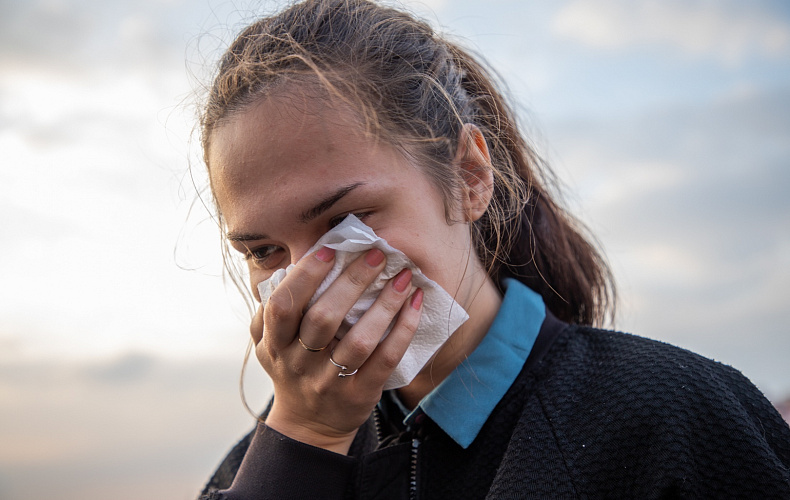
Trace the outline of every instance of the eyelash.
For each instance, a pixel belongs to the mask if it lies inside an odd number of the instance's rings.
[[[250,261],[250,260],[260,264],[264,263],[270,257],[280,248],[274,245],[266,245],[253,249],[249,249],[245,256],[244,255],[245,260]],[[254,254],[262,251],[267,252],[265,256],[258,256]]]
[[[275,245],[264,245],[253,249],[249,249],[244,256],[245,261],[252,261],[259,265],[264,265],[269,258],[281,248]],[[341,223],[350,213],[346,213],[329,219],[329,225],[330,229]],[[352,213],[360,220],[363,221],[373,213],[371,212],[360,212],[356,213]],[[266,254],[258,257],[256,254],[262,252]]]
[[[329,227],[332,228],[336,226],[342,222],[348,215],[352,214],[356,217],[361,221],[363,221],[373,213],[371,212],[360,212],[356,213],[350,212],[349,213],[345,213],[332,218],[329,222]]]

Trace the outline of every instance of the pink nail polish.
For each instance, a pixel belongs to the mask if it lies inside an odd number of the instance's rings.
[[[401,292],[405,291],[411,280],[412,272],[408,269],[404,269],[394,278],[393,285],[396,291]]]
[[[381,250],[374,248],[366,253],[365,260],[369,266],[374,267],[378,266],[383,260],[385,256]]]
[[[413,295],[411,301],[411,307],[416,310],[420,310],[422,304],[423,298],[423,290],[421,289],[417,289]]]
[[[328,262],[332,260],[335,254],[335,250],[330,248],[323,247],[315,253],[316,258],[324,262]]]

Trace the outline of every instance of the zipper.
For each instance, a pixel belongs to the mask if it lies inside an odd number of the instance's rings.
[[[374,423],[377,439],[377,445],[382,442],[384,438],[382,425],[381,421],[382,417],[381,415],[381,411],[377,406],[373,412],[373,417]]]
[[[411,448],[410,476],[409,485],[409,496],[410,500],[418,500],[417,481],[418,452],[418,449],[421,443],[418,438],[413,438]]]

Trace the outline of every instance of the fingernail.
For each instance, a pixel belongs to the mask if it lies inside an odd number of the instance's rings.
[[[383,260],[385,256],[382,251],[376,248],[373,248],[366,254],[365,259],[366,262],[369,266],[374,267],[378,266]]]
[[[332,260],[335,254],[335,250],[327,247],[323,247],[315,253],[316,258],[324,262],[328,262]]]
[[[411,280],[412,272],[408,269],[404,269],[394,278],[393,287],[399,292],[405,291]]]
[[[411,307],[416,310],[420,310],[422,304],[423,298],[423,290],[421,289],[417,289],[413,295],[411,301]]]

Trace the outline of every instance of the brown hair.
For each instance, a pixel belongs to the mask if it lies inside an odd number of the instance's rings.
[[[241,32],[221,59],[200,120],[202,144],[206,160],[213,128],[287,81],[316,82],[357,109],[367,127],[417,161],[438,186],[449,209],[462,185],[459,169],[451,167],[464,123],[472,123],[482,131],[489,147],[495,180],[493,199],[485,215],[471,226],[477,253],[497,283],[504,277],[514,277],[541,294],[548,308],[559,318],[572,323],[601,325],[613,317],[615,292],[610,269],[593,244],[583,234],[583,227],[554,200],[547,187],[554,187],[553,174],[519,132],[514,114],[489,71],[465,49],[438,36],[428,24],[405,13],[365,0],[306,0],[270,17],[262,18]]]

